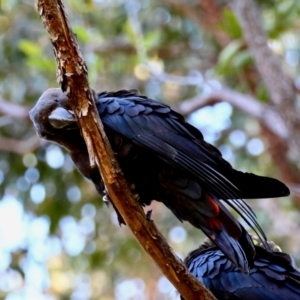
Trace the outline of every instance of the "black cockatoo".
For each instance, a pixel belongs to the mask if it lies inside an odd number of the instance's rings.
[[[248,268],[248,260],[252,259],[255,253],[254,246],[246,231],[232,215],[220,200],[220,198],[232,207],[265,239],[263,232],[257,223],[253,211],[241,198],[251,198],[280,197],[290,194],[288,188],[278,180],[259,176],[234,170],[230,164],[223,159],[220,152],[213,146],[205,142],[200,131],[186,122],[182,116],[161,103],[140,95],[135,91],[128,91],[123,90],[116,92],[104,92],[97,94],[96,106],[109,140],[128,183],[135,188],[134,192],[139,195],[139,201],[141,205],[148,205],[153,199],[162,202],[182,221],[187,221],[204,232],[227,256],[232,262],[246,272]],[[69,105],[67,96],[59,89],[48,89],[40,98],[35,106],[30,112],[31,119],[39,136],[44,139],[58,143],[68,150],[76,166],[83,175],[93,181],[99,193],[103,195],[104,187],[98,170],[90,166],[87,149]]]
[[[300,299],[300,272],[293,267],[290,256],[288,254],[278,251],[278,248],[271,244],[268,251],[260,246],[255,246],[256,255],[248,274],[242,273],[240,269],[233,265],[228,259],[211,241],[207,241],[197,249],[189,253],[185,261],[185,263],[193,275],[207,287],[215,296],[219,300],[280,300],[296,300]]]

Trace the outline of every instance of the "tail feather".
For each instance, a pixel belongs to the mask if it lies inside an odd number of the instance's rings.
[[[256,253],[255,246],[251,237],[248,233],[243,226],[241,226],[242,232],[242,233],[238,241],[239,245],[241,245],[242,248],[245,253],[250,267],[253,265],[254,257],[255,259]],[[266,249],[268,249],[268,243],[265,241],[260,239],[260,240]]]
[[[209,237],[220,249],[227,257],[233,264],[240,268],[240,270],[244,273],[248,274],[249,272],[249,264],[253,264],[252,263],[253,258],[249,257],[247,257],[245,250],[249,250],[249,246],[248,244],[246,249],[243,249],[242,245],[236,240],[229,236],[223,226],[220,231],[214,234],[214,236],[209,236]],[[251,253],[253,253],[254,245],[252,250],[251,248]],[[255,254],[255,249],[254,252]]]
[[[177,188],[176,192],[178,196],[175,199],[170,197],[170,200],[164,202],[181,221],[185,220],[197,228],[201,229],[207,236],[228,258],[234,265],[241,269],[241,272],[248,273],[249,269],[249,265],[251,265],[255,256],[255,248],[249,235],[239,222],[235,219],[228,209],[220,199],[209,192],[200,189],[200,195],[198,196],[199,192],[195,188],[196,183],[190,179],[184,187],[180,186]],[[252,222],[256,225],[255,215],[248,214],[253,218]]]
[[[241,191],[240,197],[245,199],[266,198],[279,197],[288,196],[290,193],[288,187],[277,179],[261,176],[249,173],[242,173],[244,172],[234,170],[235,175],[234,176],[234,184],[239,187],[240,193]]]
[[[240,268],[243,273],[248,273],[250,264],[252,265],[255,254],[255,247],[250,236],[240,223],[235,219],[221,201],[213,195],[207,193],[203,193],[207,205],[211,203],[212,207],[217,207],[213,216],[206,213],[205,216],[201,210],[194,209],[190,216],[193,215],[193,219],[188,220],[196,227],[200,228],[209,238],[228,258],[233,264]]]
[[[255,250],[253,242],[250,236],[237,220],[231,214],[217,197],[210,195],[213,200],[219,207],[219,211],[218,218],[223,225],[227,232],[231,237],[235,237],[239,241],[243,248],[249,261],[253,260],[255,256]],[[233,207],[241,216],[245,221],[254,231],[257,235],[262,244],[263,247],[268,250],[269,248],[266,236],[256,219],[256,216],[251,209],[246,203],[241,200],[234,200],[237,204],[239,209],[241,206],[242,212],[234,206]],[[249,207],[250,211],[249,213],[245,208]],[[238,234],[238,236],[235,235]]]

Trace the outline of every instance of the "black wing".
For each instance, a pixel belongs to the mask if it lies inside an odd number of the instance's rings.
[[[277,197],[289,195],[289,190],[285,185],[276,179],[254,175],[255,174],[245,173],[234,170],[230,164],[222,158],[221,153],[213,146],[205,142],[200,131],[186,122],[182,116],[163,104],[145,97],[139,96],[132,92],[121,91],[114,93],[103,93],[99,94],[98,110],[104,124],[117,132],[122,134],[136,143],[151,150],[160,156],[169,163],[178,167],[184,171],[192,174],[203,181],[202,183],[218,197],[224,200],[228,199],[251,198]]]
[[[121,134],[130,139],[135,143],[150,150],[174,167],[180,169],[184,172],[191,174],[200,181],[203,188],[209,191],[219,198],[224,200],[238,212],[246,221],[251,227],[256,226],[259,232],[264,236],[255,219],[255,215],[249,206],[240,199],[245,198],[253,198],[276,197],[284,196],[289,194],[288,188],[282,183],[275,179],[242,172],[234,170],[230,164],[222,158],[221,153],[213,146],[205,142],[200,131],[186,122],[182,116],[163,104],[143,96],[138,96],[135,92],[129,91],[120,91],[115,93],[102,93],[98,95],[98,100],[97,107],[101,118],[105,126]]]

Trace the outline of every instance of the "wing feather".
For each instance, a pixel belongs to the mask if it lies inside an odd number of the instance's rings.
[[[171,110],[168,106],[145,97],[140,97],[132,92],[121,91],[116,94],[104,94],[99,97],[98,110],[104,125],[117,132],[120,133],[137,144],[153,152],[166,162],[197,178],[203,186],[205,188],[216,196],[224,201],[239,213],[248,225],[254,229],[258,236],[265,240],[265,235],[256,220],[256,216],[250,207],[242,200],[243,196],[256,196],[261,193],[265,196],[264,191],[252,192],[251,185],[264,184],[273,185],[282,190],[281,193],[286,195],[288,189],[281,183],[273,179],[258,176],[251,174],[235,171],[230,164],[223,159],[221,154],[218,149],[204,141],[203,136],[200,131],[185,122],[182,116]],[[119,106],[124,108],[115,109]],[[244,181],[240,178],[244,176]],[[244,190],[240,190],[241,185]],[[107,99],[108,96],[112,98]]]

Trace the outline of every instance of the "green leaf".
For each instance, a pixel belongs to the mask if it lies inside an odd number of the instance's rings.
[[[23,39],[24,40],[20,40],[19,44],[19,48],[22,52],[28,56],[34,56],[41,55],[41,49],[40,45],[31,41]]]
[[[241,38],[243,34],[242,35],[242,31],[238,21],[235,15],[231,10],[227,8],[228,9],[224,9],[223,14],[223,19],[219,27],[223,29],[221,30],[225,30],[227,34],[229,34],[232,38],[237,39]]]
[[[286,15],[290,13],[294,8],[295,2],[292,0],[284,0],[286,1],[282,1],[277,7],[277,9],[278,13],[282,15]]]
[[[161,35],[159,30],[155,30],[148,33],[148,34],[144,36],[144,44],[146,48],[146,49],[150,49],[158,45],[160,42]]]
[[[135,34],[129,21],[127,20],[125,23],[123,28],[125,33],[129,39],[130,41],[134,46],[136,39],[136,38]]]
[[[84,27],[80,26],[75,26],[74,28],[74,32],[76,35],[78,40],[83,43],[87,43],[89,40],[89,34],[88,32]]]
[[[242,46],[242,41],[240,40],[234,40],[224,48],[221,52],[219,56],[218,63],[216,66],[216,71],[221,74],[228,72],[228,70],[233,66],[231,66],[233,59],[238,53],[240,50]]]
[[[249,65],[254,62],[253,61],[252,57],[249,51],[248,50],[245,50],[241,51],[234,56],[232,62],[233,67],[240,70],[241,69],[248,65]]]
[[[33,67],[40,70],[45,71],[51,71],[55,70],[56,63],[52,60],[54,59],[47,58],[43,56],[38,57],[40,56],[33,57],[34,56],[30,57],[29,58],[27,61],[28,66]]]

